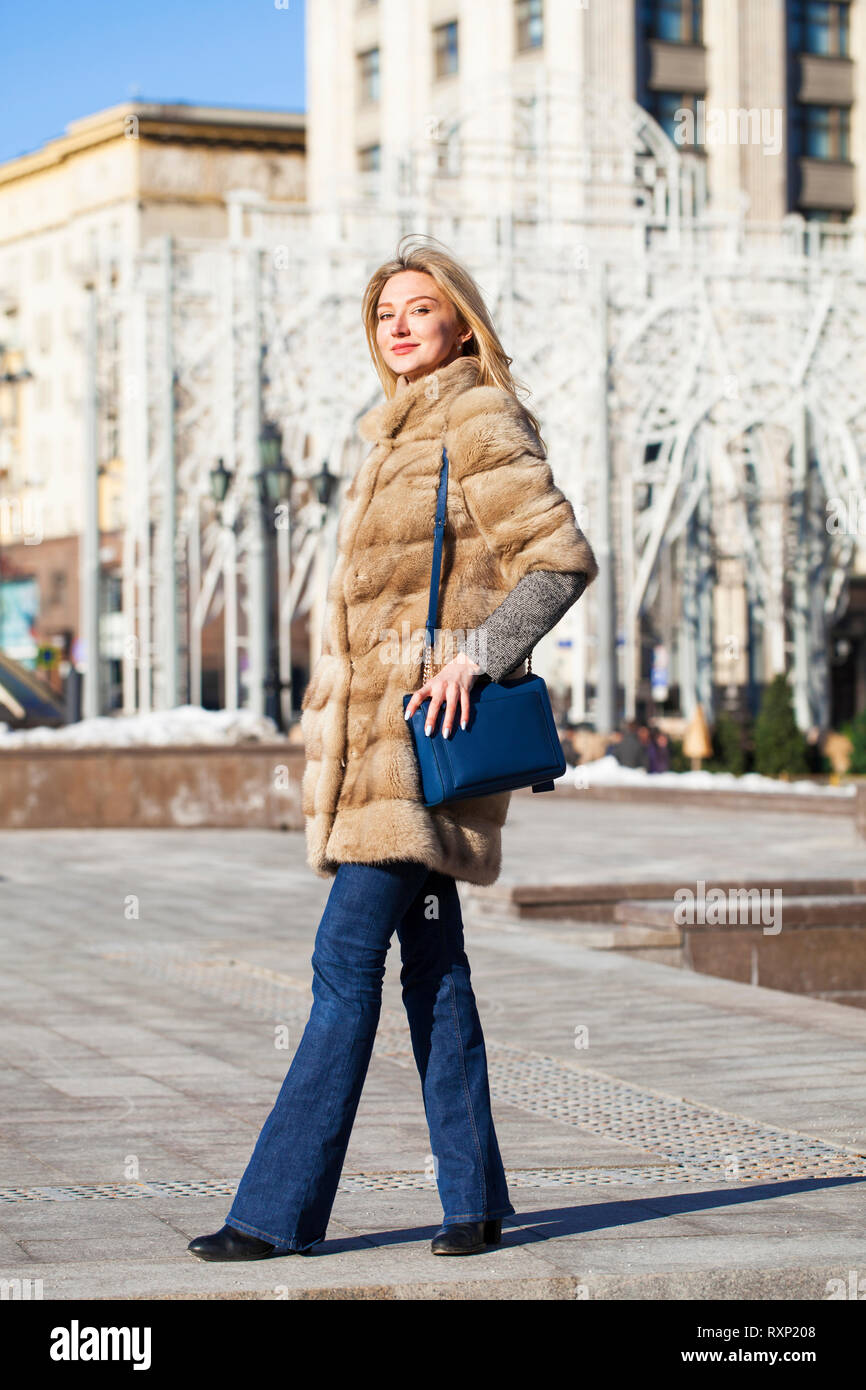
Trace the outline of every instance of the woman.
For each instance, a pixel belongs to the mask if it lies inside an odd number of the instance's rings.
[[[491,1112],[484,1041],[471,982],[456,881],[491,884],[501,872],[501,838],[510,792],[427,808],[421,798],[417,762],[402,708],[402,693],[413,691],[406,718],[429,696],[428,734],[442,713],[444,736],[454,737],[468,718],[470,689],[482,670],[493,679],[521,672],[525,656],[596,575],[596,562],[568,501],[554,484],[535,417],[517,400],[507,358],[472,277],[444,250],[422,243],[376,270],[366,289],[363,312],[368,344],[387,397],[360,419],[360,434],[374,445],[349,487],[337,535],[337,560],[329,588],[322,650],[301,703],[306,763],[302,787],[308,863],[319,877],[334,879],[312,952],[314,1003],[303,1036],[220,1232],[191,1241],[189,1251],[210,1260],[256,1259],[308,1250],[323,1241],[376,1034],[387,950],[395,930],[401,946],[401,981],[444,1214],[431,1248],[436,1254],[469,1254],[499,1240],[502,1216],[513,1214]],[[449,455],[447,510],[434,655],[445,663],[417,688],[429,594],[436,500],[443,442]]]

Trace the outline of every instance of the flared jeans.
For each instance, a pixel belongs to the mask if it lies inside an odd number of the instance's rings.
[[[225,1222],[288,1251],[307,1250],[324,1240],[369,1062],[380,1015],[386,955],[395,929],[400,943],[402,995],[421,1086],[444,1225],[513,1215],[491,1111],[485,1045],[464,946],[462,914],[455,879],[408,860],[376,864],[340,863],[317,931],[313,953],[312,1010],[275,1103],[264,1124]]]

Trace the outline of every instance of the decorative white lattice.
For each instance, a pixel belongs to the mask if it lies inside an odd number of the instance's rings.
[[[471,111],[436,114],[370,196],[324,210],[232,199],[232,235],[224,241],[151,242],[138,256],[133,283],[104,293],[122,296],[132,370],[142,389],[124,415],[134,513],[127,553],[127,624],[153,658],[127,676],[127,708],[173,702],[165,679],[170,589],[159,569],[168,413],[167,360],[173,372],[180,660],[177,697],[198,699],[201,621],[222,611],[225,622],[228,702],[260,703],[265,660],[263,548],[268,532],[256,502],[257,441],[262,420],[276,421],[294,474],[291,556],[280,568],[281,633],[294,612],[308,611],[314,652],[334,542],[334,507],[325,524],[308,482],[324,463],[346,480],[364,457],[356,421],[382,394],[364,340],[359,310],[366,280],[407,231],[432,233],[464,260],[480,283],[518,379],[530,388],[557,480],[572,500],[605,573],[582,601],[582,651],[570,674],[574,710],[593,709],[602,727],[614,720],[618,685],[630,714],[639,695],[641,630],[674,644],[682,708],[701,698],[711,713],[721,649],[743,633],[715,630],[712,593],[717,574],[733,575],[764,635],[764,677],[792,660],[800,722],[826,722],[824,632],[843,609],[858,537],[852,528],[831,533],[824,524],[828,498],[863,495],[866,475],[866,272],[861,228],[808,229],[795,217],[773,228],[707,214],[697,169],[638,107],[576,90],[561,77],[538,87],[506,82]],[[221,455],[235,478],[221,517],[210,496],[209,472]]]

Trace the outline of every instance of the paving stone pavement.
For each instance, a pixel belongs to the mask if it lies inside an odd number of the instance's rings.
[[[300,1036],[310,1005],[310,954],[329,886],[306,868],[302,834],[260,831],[112,831],[0,833],[0,931],[3,939],[0,1161],[0,1279],[40,1279],[44,1298],[157,1298],[826,1299],[830,1280],[866,1280],[866,1011],[708,977],[573,944],[565,931],[515,930],[466,915],[467,948],[487,1044],[494,1114],[516,1215],[504,1223],[502,1245],[478,1257],[442,1260],[428,1251],[442,1211],[430,1170],[428,1133],[399,988],[399,948],[389,951],[382,1019],[326,1241],[306,1256],[236,1265],[204,1264],[185,1251],[190,1237],[219,1227]],[[655,808],[514,796],[504,835],[503,881],[573,881],[641,875],[689,879],[733,872],[841,875],[864,872],[865,849],[848,820],[789,814]]]

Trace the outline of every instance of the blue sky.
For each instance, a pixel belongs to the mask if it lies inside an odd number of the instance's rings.
[[[287,8],[278,8],[272,0],[148,0],[144,3],[99,0],[0,0],[0,89],[3,115],[0,124],[0,162],[37,148],[46,140],[62,134],[68,121],[131,98],[292,110],[305,110],[304,53],[304,0],[287,0]]]

